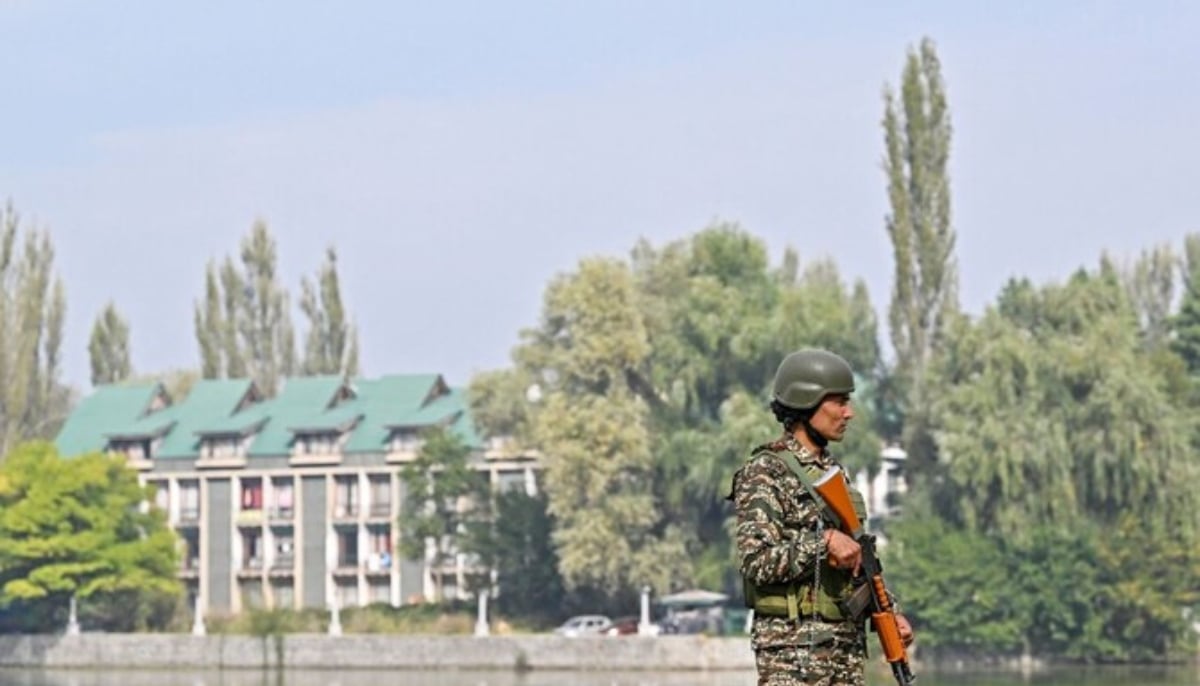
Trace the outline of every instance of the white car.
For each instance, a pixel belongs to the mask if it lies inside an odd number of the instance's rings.
[[[597,635],[603,635],[613,624],[608,617],[601,615],[580,615],[572,617],[555,629],[554,634],[570,637]]]

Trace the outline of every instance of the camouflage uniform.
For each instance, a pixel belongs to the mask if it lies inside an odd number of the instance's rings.
[[[823,536],[821,510],[800,481],[782,461],[769,453],[792,452],[802,464],[824,468],[834,464],[828,453],[816,456],[787,434],[777,442],[760,447],[753,458],[735,475],[733,495],[737,517],[736,540],[743,576],[757,585],[785,584],[796,581],[812,583],[817,564],[823,580],[828,575],[848,576],[848,572],[829,567]],[[864,686],[866,639],[863,623],[821,617],[803,612],[798,620],[755,613],[751,643],[755,652],[760,686]]]

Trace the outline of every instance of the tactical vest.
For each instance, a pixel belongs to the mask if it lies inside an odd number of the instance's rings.
[[[806,576],[805,580],[782,584],[758,585],[743,575],[743,589],[746,607],[754,609],[756,615],[765,616],[786,617],[793,620],[818,615],[828,621],[841,621],[849,619],[841,604],[850,596],[853,586],[849,572],[831,567],[827,555],[817,561],[819,573]],[[812,485],[824,470],[814,465],[804,465],[790,452],[777,453],[761,449],[752,458],[767,452],[785,465],[798,479],[820,509],[825,528],[836,528],[837,520]],[[865,526],[867,516],[864,498],[858,490],[847,483],[856,515]],[[819,577],[819,586],[814,588],[814,580]]]

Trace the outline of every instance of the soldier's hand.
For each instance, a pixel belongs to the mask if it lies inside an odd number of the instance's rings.
[[[849,536],[836,529],[828,529],[825,533],[825,540],[831,566],[838,569],[852,570],[852,575],[857,576],[861,569],[861,546]]]
[[[911,625],[904,615],[898,614],[897,613],[896,618],[900,637],[905,647],[908,647],[914,641],[914,634]]]

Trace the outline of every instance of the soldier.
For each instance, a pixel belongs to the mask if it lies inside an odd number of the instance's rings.
[[[850,366],[842,357],[824,350],[806,349],[788,355],[776,371],[771,409],[783,428],[783,436],[754,450],[750,461],[734,475],[732,496],[737,516],[736,540],[747,605],[754,609],[752,640],[760,686],[861,686],[865,685],[866,633],[863,619],[853,604],[851,579],[860,572],[861,548],[855,540],[840,531],[813,489],[813,480],[836,463],[826,448],[830,441],[841,441],[854,414],[850,396],[855,386]],[[857,490],[851,493],[860,520],[866,521],[865,504]],[[912,640],[912,631],[904,617],[898,617],[901,636],[906,645]]]

